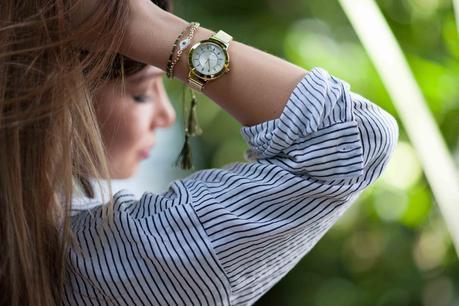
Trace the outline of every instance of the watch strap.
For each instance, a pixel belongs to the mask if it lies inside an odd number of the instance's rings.
[[[224,43],[227,47],[233,38],[232,36],[221,30],[220,30],[210,38],[216,39],[222,42],[223,43]]]
[[[188,86],[191,88],[196,91],[202,92],[204,86],[206,82],[206,81],[196,78],[195,75],[190,72],[188,78]]]

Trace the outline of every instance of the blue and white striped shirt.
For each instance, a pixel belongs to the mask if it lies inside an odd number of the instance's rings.
[[[246,156],[248,163],[235,162],[222,168],[199,171],[183,179],[173,181],[164,194],[144,193],[139,200],[127,190],[121,190],[114,195],[115,204],[112,223],[104,228],[101,206],[84,211],[72,217],[72,227],[78,244],[68,253],[69,265],[65,290],[64,305],[251,305],[272,287],[301,260],[345,211],[364,188],[376,180],[387,163],[397,141],[398,131],[396,121],[388,113],[361,96],[350,91],[349,85],[319,68],[313,68],[295,87],[279,118],[241,129],[241,134],[250,146]]]

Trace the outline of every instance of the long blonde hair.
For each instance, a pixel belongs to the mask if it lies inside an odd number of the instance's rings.
[[[55,305],[60,303],[65,275],[65,255],[70,241],[69,214],[74,183],[89,177],[98,178],[109,178],[108,168],[92,101],[93,92],[101,83],[101,77],[113,63],[114,55],[103,50],[119,50],[129,12],[127,0],[101,0],[91,15],[79,25],[70,26],[69,15],[78,1],[52,0],[1,0],[0,5],[0,293],[0,305]],[[75,42],[81,41],[90,34],[97,35],[98,46],[83,56]]]

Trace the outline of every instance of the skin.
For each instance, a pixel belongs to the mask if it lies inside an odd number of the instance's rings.
[[[266,121],[278,118],[281,114],[293,89],[306,74],[307,70],[288,61],[239,42],[237,33],[227,33],[234,36],[228,50],[230,61],[230,72],[217,79],[210,81],[204,88],[202,93],[219,105],[243,125],[250,126]],[[134,60],[151,64],[166,71],[167,63],[171,48],[177,36],[188,26],[189,22],[169,12],[163,10],[150,1],[140,0],[128,0],[131,7],[129,21],[126,34],[122,42],[120,53]],[[186,85],[189,69],[187,56],[182,56],[174,68],[174,76]],[[193,36],[192,44],[210,37],[219,29],[212,30],[200,26]]]
[[[163,70],[153,66],[149,65],[140,71],[126,78],[125,90],[124,94],[119,82],[111,81],[106,83],[96,92],[95,99],[96,114],[100,127],[103,141],[107,151],[111,179],[123,179],[132,176],[136,171],[141,161],[148,157],[148,152],[155,146],[155,133],[157,128],[168,128],[176,121],[176,115],[163,84]]]

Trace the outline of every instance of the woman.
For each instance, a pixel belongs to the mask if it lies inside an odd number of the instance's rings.
[[[319,240],[364,188],[374,182],[386,165],[397,140],[397,125],[393,118],[370,101],[350,91],[349,85],[317,67],[309,71],[239,42],[223,32],[214,32],[196,24],[191,24],[146,0],[80,1],[76,4],[45,0],[28,1],[20,6],[13,0],[3,1],[0,11],[2,23],[0,32],[1,154],[0,206],[2,250],[0,254],[2,304],[68,305],[251,305],[285,275]],[[155,66],[211,98],[242,124],[241,133],[249,146],[247,163],[233,163],[223,168],[200,171],[186,178],[172,182],[168,191],[162,194],[145,193],[139,200],[126,190],[117,191],[110,203],[82,211],[70,217],[73,183],[78,180],[92,193],[88,180],[121,175],[121,169],[111,151],[103,118],[106,114],[97,105],[97,96],[114,74],[106,71],[115,53],[119,53],[133,60]],[[91,50],[82,56],[76,50]]]

